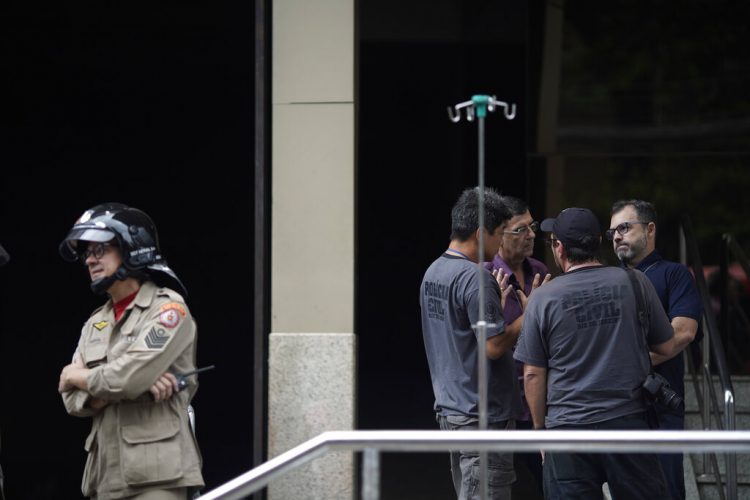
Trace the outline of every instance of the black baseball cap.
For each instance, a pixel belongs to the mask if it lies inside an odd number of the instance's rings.
[[[589,209],[572,207],[562,210],[556,218],[550,218],[543,220],[540,226],[542,231],[554,233],[556,238],[561,241],[566,247],[571,246],[575,247],[580,244],[585,237],[590,236],[596,239],[601,237],[601,231],[599,223],[596,217]]]

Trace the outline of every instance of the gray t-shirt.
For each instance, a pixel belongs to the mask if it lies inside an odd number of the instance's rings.
[[[478,417],[478,336],[472,328],[478,319],[479,288],[476,264],[463,258],[444,254],[426,270],[420,289],[420,300],[423,335],[435,397],[435,412],[444,416]],[[520,409],[520,396],[514,373],[514,366],[510,350],[496,360],[488,360],[488,422],[495,422],[516,418]],[[500,306],[499,288],[491,273],[483,269],[482,278],[485,289],[485,321],[496,325],[487,329],[487,339],[504,332],[504,323]]]
[[[657,345],[667,341],[673,336],[673,331],[651,283],[641,272],[635,272],[644,292],[644,300],[650,320],[646,340],[638,320],[634,291],[626,271],[620,268],[596,266],[583,268],[563,274],[534,292],[528,303],[521,333],[514,356],[519,361],[547,369],[547,404],[546,427],[597,423],[644,411],[641,386],[650,369],[647,345]]]

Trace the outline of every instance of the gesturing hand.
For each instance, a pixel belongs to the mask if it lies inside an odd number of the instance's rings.
[[[500,290],[501,308],[504,309],[508,295],[513,291],[513,286],[509,284],[509,280],[510,274],[505,273],[504,269],[498,268],[500,269],[493,270],[492,274],[495,278],[499,286]]]
[[[552,277],[550,273],[546,274],[543,281],[539,281],[541,280],[541,275],[538,273],[536,273],[533,280],[532,284],[532,288],[530,294],[537,288],[547,283],[551,280]]]

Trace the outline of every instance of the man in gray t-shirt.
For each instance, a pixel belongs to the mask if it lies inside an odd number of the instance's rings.
[[[675,348],[673,331],[652,285],[641,273],[636,273],[637,282],[643,294],[649,326],[645,335],[639,322],[635,292],[627,272],[619,268],[602,266],[598,259],[601,242],[600,228],[596,217],[587,209],[571,208],[561,211],[557,218],[544,220],[540,229],[551,233],[550,242],[556,263],[564,273],[536,292],[529,300],[521,333],[514,357],[523,362],[526,394],[535,428],[576,429],[648,429],[641,386],[650,370],[648,350],[668,356]],[[655,454],[617,454],[547,453],[543,462],[545,498],[601,498],[602,484],[607,481],[614,498],[644,499],[667,497],[664,478]]]
[[[484,248],[479,246],[478,189],[465,190],[452,209],[452,232],[449,247],[426,271],[420,290],[420,300],[423,335],[435,398],[436,417],[443,430],[468,430],[478,428],[478,345],[476,333],[472,327],[479,320],[479,289],[483,286],[485,298],[484,319],[488,324],[486,344],[488,383],[488,429],[512,429],[520,408],[520,399],[511,352],[514,340],[505,334],[498,283],[483,267],[478,274],[478,261],[492,258],[498,251],[505,223],[511,216],[495,191],[487,189],[485,195]],[[451,467],[454,485],[459,500],[479,499],[479,454],[475,451],[451,452]],[[491,500],[510,500],[510,486],[515,479],[512,453],[488,453],[488,493]]]

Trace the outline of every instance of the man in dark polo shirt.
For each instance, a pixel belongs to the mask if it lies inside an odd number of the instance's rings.
[[[679,396],[684,399],[684,358],[681,353],[691,342],[700,340],[700,335],[696,336],[702,312],[701,301],[692,276],[686,267],[681,264],[664,260],[654,248],[657,228],[657,214],[654,205],[646,201],[634,199],[617,201],[612,207],[610,228],[606,235],[613,243],[613,250],[623,265],[640,270],[648,277],[656,290],[662,305],[673,327],[675,340],[678,347],[674,357],[666,357],[651,352],[654,371],[664,376]],[[659,454],[659,459],[664,470],[671,497],[675,500],[685,500],[685,492],[682,453]],[[684,430],[684,403],[677,409],[671,409],[657,402],[656,407],[660,428],[672,430]]]

